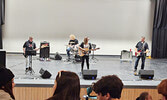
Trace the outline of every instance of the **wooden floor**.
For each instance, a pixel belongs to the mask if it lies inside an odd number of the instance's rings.
[[[51,96],[52,94],[52,88],[50,87],[15,87],[14,89],[14,93],[16,100],[45,100]],[[157,93],[157,89],[155,88],[151,88],[147,87],[149,88],[141,87],[143,88],[124,88],[122,94],[121,100],[136,100],[136,96],[137,97],[139,96],[141,92],[146,92],[144,91],[149,92],[152,96],[153,100],[159,100],[161,96]],[[81,92],[80,94],[81,100],[86,100],[82,97],[86,94],[86,88],[81,88]],[[94,93],[93,94],[94,96]]]

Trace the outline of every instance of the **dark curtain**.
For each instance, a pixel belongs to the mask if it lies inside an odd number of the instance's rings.
[[[5,18],[5,0],[0,0],[0,49],[4,48],[3,47],[2,38],[2,25],[4,24]]]
[[[154,17],[153,33],[152,40],[152,55],[150,55],[154,58],[167,58],[167,0],[156,0],[155,10]]]

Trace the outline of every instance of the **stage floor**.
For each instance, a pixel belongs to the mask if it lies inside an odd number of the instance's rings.
[[[98,70],[97,79],[97,80],[84,80],[81,75],[80,72],[81,68],[81,64],[79,63],[68,62],[64,61],[66,58],[65,54],[62,56],[63,60],[52,60],[48,62],[49,61],[39,61],[39,56],[37,56],[33,57],[33,68],[35,72],[35,75],[25,74],[25,58],[21,55],[23,54],[7,54],[7,60],[6,65],[7,63],[7,68],[11,69],[15,75],[15,81],[16,85],[21,84],[50,84],[50,85],[54,84],[54,80],[58,72],[58,71],[63,70],[71,71],[77,73],[80,78],[80,81],[81,85],[91,85],[91,83],[96,81],[100,78],[103,76],[108,75],[112,75],[114,74],[118,76],[123,81],[125,85],[129,86],[133,85],[134,86],[142,85],[140,86],[156,86],[163,79],[167,78],[167,73],[166,75],[167,69],[167,59],[146,59],[145,68],[145,69],[154,70],[154,79],[152,80],[143,80],[138,77],[140,76],[134,76],[134,71],[133,73],[134,67],[135,57],[133,57],[132,63],[128,62],[120,62],[120,57],[118,56],[94,56],[100,61],[95,62],[91,60],[91,55],[90,58],[90,69],[97,70]],[[53,76],[49,79],[41,79],[39,71],[42,67],[44,70],[48,70],[52,75]],[[139,63],[138,69],[140,69],[141,61]],[[86,62],[84,68],[85,70],[86,68]],[[55,55],[51,55],[52,58]]]

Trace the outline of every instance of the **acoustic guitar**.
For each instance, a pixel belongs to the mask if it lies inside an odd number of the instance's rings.
[[[87,48],[79,48],[79,49],[78,53],[80,57],[81,57],[89,53],[89,51],[94,51],[100,49],[100,48],[91,49]]]

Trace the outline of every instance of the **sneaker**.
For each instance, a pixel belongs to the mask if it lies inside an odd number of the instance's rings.
[[[46,61],[50,61],[50,59],[48,58],[46,58]]]
[[[137,69],[134,70],[134,75],[137,76]]]
[[[40,58],[40,61],[44,61],[44,58]]]
[[[25,72],[26,74],[29,70],[30,69],[26,68]]]

